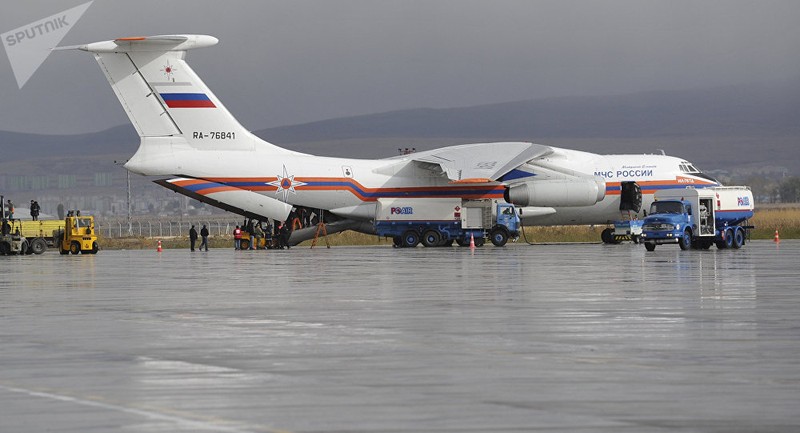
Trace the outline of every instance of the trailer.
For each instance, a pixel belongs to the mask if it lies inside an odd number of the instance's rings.
[[[420,243],[427,247],[451,246],[454,242],[461,246],[469,246],[472,240],[476,246],[482,246],[487,238],[496,246],[504,246],[509,239],[516,239],[519,235],[520,220],[514,205],[494,200],[465,200],[458,198],[383,198],[378,200],[374,222],[376,233],[380,236],[392,237],[395,247],[415,247]]]
[[[738,249],[744,246],[750,229],[755,228],[746,222],[753,216],[754,204],[752,192],[745,186],[732,186],[728,187],[712,187],[699,189],[691,188],[656,191],[649,215],[643,221],[641,239],[648,251],[654,251],[659,244],[677,243],[683,251],[692,248],[699,249],[707,249],[714,245],[721,249],[731,248]]]

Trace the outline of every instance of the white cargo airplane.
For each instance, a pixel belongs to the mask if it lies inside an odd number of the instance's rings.
[[[143,175],[167,176],[155,182],[189,197],[250,218],[285,221],[293,208],[323,211],[331,231],[351,229],[371,233],[378,198],[460,197],[464,199],[504,199],[519,206],[524,224],[531,225],[605,224],[620,218],[621,209],[630,209],[637,199],[648,209],[654,192],[661,189],[716,186],[717,182],[682,159],[661,155],[601,155],[524,142],[506,142],[467,144],[374,160],[322,157],[290,151],[259,139],[238,122],[184,60],[187,50],[215,45],[219,40],[208,35],[164,35],[145,37],[130,37],[58,49],[77,49],[93,53],[141,139],[140,147],[124,168]]]

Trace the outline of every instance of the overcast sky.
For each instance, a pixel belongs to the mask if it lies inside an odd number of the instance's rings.
[[[222,1],[216,0],[97,0],[59,45],[72,45],[127,36],[184,33],[212,34],[221,40],[215,47],[190,51],[187,60],[238,119],[251,130],[345,116],[419,107],[454,107],[555,96],[621,94],[641,91],[695,88],[762,81],[780,81],[800,77],[800,1],[676,0],[653,1],[415,0]],[[48,133],[77,133],[101,130],[129,122],[91,54],[77,51],[54,52],[20,91],[5,53],[0,58],[0,130]],[[0,11],[0,34],[80,4],[87,0],[4,1]]]

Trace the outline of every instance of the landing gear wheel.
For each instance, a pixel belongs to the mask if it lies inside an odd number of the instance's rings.
[[[497,247],[503,247],[507,242],[509,237],[508,232],[503,228],[499,227],[493,229],[490,234],[490,238],[492,243]]]
[[[402,247],[412,248],[416,247],[420,241],[420,237],[417,231],[413,230],[407,230],[402,237]]]
[[[645,242],[644,245],[647,251],[651,252],[655,250],[656,246],[657,245],[653,242]]]
[[[426,247],[434,247],[438,246],[441,241],[441,234],[437,231],[432,229],[426,231],[422,236],[421,243]]]

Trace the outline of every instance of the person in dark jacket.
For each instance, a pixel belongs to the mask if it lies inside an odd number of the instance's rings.
[[[33,221],[37,221],[40,211],[40,207],[37,201],[33,200],[31,200],[30,209],[30,213],[32,220]]]
[[[189,232],[190,245],[190,249],[191,251],[195,251],[195,244],[198,237],[198,235],[197,230],[196,230],[194,225],[192,225]]]
[[[207,225],[203,225],[200,232],[201,239],[201,243],[199,249],[200,250],[202,251],[205,246],[205,251],[208,251],[208,241],[209,231],[206,226]]]
[[[290,248],[288,243],[289,239],[290,233],[288,222],[283,222],[280,227],[279,242],[279,248],[282,249],[284,248],[288,249]]]

